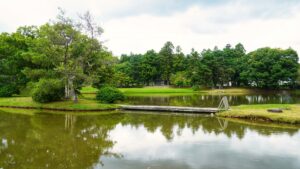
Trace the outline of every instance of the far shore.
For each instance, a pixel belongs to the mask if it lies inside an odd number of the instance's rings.
[[[282,89],[278,90],[268,90],[252,88],[246,88],[238,87],[240,88],[234,87],[227,87],[216,89],[218,88],[211,89],[205,88],[197,90],[194,90],[190,87],[183,88],[162,86],[146,86],[148,87],[135,88],[137,87],[131,88],[118,88],[126,95],[143,94],[147,95],[148,94],[185,94],[183,93],[190,94],[198,94],[196,93],[205,94],[233,94],[235,95],[240,94],[261,93],[275,92],[282,91],[300,92],[299,90],[286,90]],[[81,93],[84,94],[94,94],[99,90],[90,86],[86,86],[81,89]]]
[[[82,95],[79,99],[78,103],[68,100],[62,101],[43,104],[34,102],[29,96],[18,96],[6,98],[0,98],[0,109],[10,110],[19,109],[19,110],[15,112],[21,112],[22,108],[26,113],[31,111],[25,109],[32,109],[50,111],[72,112],[76,113],[95,112],[102,112],[115,110],[119,108],[119,104],[107,104],[101,103],[93,99],[94,95],[98,90],[89,86],[82,89]],[[230,110],[218,113],[217,114],[218,117],[228,118],[235,119],[245,119],[255,121],[260,121],[276,123],[300,124],[300,104],[260,104],[258,105],[248,105],[232,106]],[[253,89],[239,88],[218,89],[193,91],[191,88],[181,88],[159,87],[146,87],[144,88],[119,88],[123,93],[128,96],[133,95],[144,96],[155,95],[159,96],[164,95],[168,96],[173,95],[198,94],[196,93],[205,94],[217,94],[222,95],[231,94],[235,95],[242,94],[246,94],[256,92],[264,92]],[[266,110],[273,108],[278,108],[283,110],[283,113],[271,113]],[[291,92],[298,92],[296,89]],[[271,91],[263,91],[266,92],[273,92]]]

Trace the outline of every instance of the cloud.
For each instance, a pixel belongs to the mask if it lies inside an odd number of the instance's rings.
[[[298,29],[300,29],[300,13],[295,10],[291,11],[290,17],[278,17],[265,19],[264,17],[260,18],[244,19],[233,22],[218,22],[212,18],[222,17],[224,11],[233,11],[238,16],[244,9],[239,6],[234,6],[226,6],[215,8],[206,8],[198,6],[193,6],[185,11],[175,13],[169,16],[163,16],[143,15],[113,19],[107,22],[104,27],[106,31],[105,37],[108,39],[107,45],[114,53],[118,54],[123,53],[138,52],[142,53],[149,49],[153,48],[158,51],[165,42],[169,40],[182,47],[186,53],[192,48],[199,50],[206,48],[212,48],[216,45],[223,48],[228,43],[235,44],[240,42],[243,43],[248,51],[267,46],[287,48],[292,47],[300,51]]]
[[[228,43],[234,44],[239,42],[243,43],[248,51],[261,47],[267,46],[287,48],[292,47],[300,51],[300,35],[298,31],[300,28],[300,1],[296,0],[283,1],[281,0],[269,0],[265,1],[255,0],[200,0],[133,0],[89,0],[85,1],[77,0],[11,0],[1,2],[0,11],[0,31],[14,31],[18,26],[27,25],[41,25],[54,18],[58,12],[57,7],[61,7],[66,10],[68,15],[75,17],[79,13],[90,10],[97,20],[104,28],[105,33],[102,40],[108,40],[105,44],[114,54],[119,55],[122,53],[143,53],[149,49],[159,50],[166,41],[171,41],[183,48],[186,53],[192,48],[199,50],[206,48],[212,48],[216,45],[222,48]]]
[[[269,135],[262,135],[253,130],[247,129],[242,139],[233,134],[229,139],[223,132],[217,135],[213,132],[207,133],[200,129],[196,131],[192,132],[190,128],[186,127],[181,130],[181,135],[176,134],[178,126],[174,126],[173,133],[174,139],[171,141],[167,141],[159,129],[150,134],[144,126],[133,127],[129,125],[117,125],[115,129],[110,132],[110,138],[116,142],[111,151],[124,155],[124,159],[103,158],[103,163],[110,168],[119,168],[123,166],[142,165],[138,168],[146,168],[152,164],[163,166],[162,162],[176,161],[176,165],[185,168],[246,168],[252,168],[248,166],[256,165],[256,168],[268,168],[268,166],[276,166],[281,169],[288,166],[291,168],[299,166],[300,154],[300,144],[299,140],[300,134],[299,132],[291,136],[286,133],[280,133]]]

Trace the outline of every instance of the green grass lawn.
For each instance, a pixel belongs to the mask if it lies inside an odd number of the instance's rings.
[[[142,88],[119,88],[120,90],[126,94],[139,93],[191,93],[196,92],[189,88],[180,88],[162,87],[146,87]],[[88,87],[83,87],[81,90],[82,93],[96,93],[97,91],[97,89],[90,86],[86,86]]]
[[[232,94],[236,95],[241,94],[245,94],[254,93],[258,91],[253,89],[239,88],[226,88],[224,89],[209,89],[199,90],[202,92],[208,94]],[[263,92],[265,91],[261,91],[259,92]]]
[[[95,93],[99,90],[98,89],[91,86],[84,86],[86,87],[82,87],[81,92],[82,93]]]
[[[218,89],[204,89],[197,91],[193,91],[192,88],[179,88],[167,87],[163,87],[155,86],[157,87],[153,87],[133,88],[119,88],[124,94],[129,95],[148,94],[194,94],[198,93],[207,94],[246,94],[252,92],[254,92],[254,90],[242,88],[238,88]],[[87,87],[83,87],[81,91],[84,94],[89,94],[96,93],[97,91],[97,89],[90,86],[85,86]]]
[[[238,118],[245,119],[258,120],[275,122],[284,123],[296,124],[300,124],[300,105],[294,104],[263,104],[261,105],[245,105],[235,106],[231,107],[231,110],[219,113],[218,112],[218,116],[222,117],[231,118]],[[279,108],[284,109],[282,113],[271,113],[266,110],[273,108]]]
[[[147,94],[148,93],[152,94],[163,93],[196,93],[190,88],[172,88],[156,87],[147,87],[143,88],[120,88],[121,91],[125,94],[130,94],[143,93]]]
[[[115,104],[102,104],[96,101],[97,100],[87,99],[79,99],[78,103],[74,103],[73,101],[65,101],[46,103],[45,104],[34,102],[31,97],[11,97],[9,98],[0,98],[0,106],[16,106],[25,107],[44,108],[64,109],[77,110],[86,110],[105,109],[115,108],[118,106]]]

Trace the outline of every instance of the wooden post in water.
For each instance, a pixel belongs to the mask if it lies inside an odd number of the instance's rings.
[[[227,96],[226,96],[222,97],[222,98],[219,104],[218,109],[221,110],[229,110],[230,108],[228,101]]]

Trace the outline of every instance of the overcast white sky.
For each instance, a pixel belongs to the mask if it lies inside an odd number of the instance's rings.
[[[65,9],[70,16],[76,16],[77,13],[82,13],[87,10],[93,14],[97,21],[104,29],[104,33],[102,39],[107,47],[116,55],[123,53],[143,53],[147,50],[152,49],[159,50],[166,41],[171,41],[176,45],[180,45],[185,53],[189,53],[192,47],[199,51],[205,48],[212,48],[217,45],[222,48],[229,43],[233,45],[240,42],[244,45],[247,51],[266,46],[285,48],[291,47],[300,52],[300,0],[196,0],[85,0],[0,0],[0,32],[10,32],[15,31],[18,26],[27,25],[40,25],[45,23],[56,16],[58,7]]]

